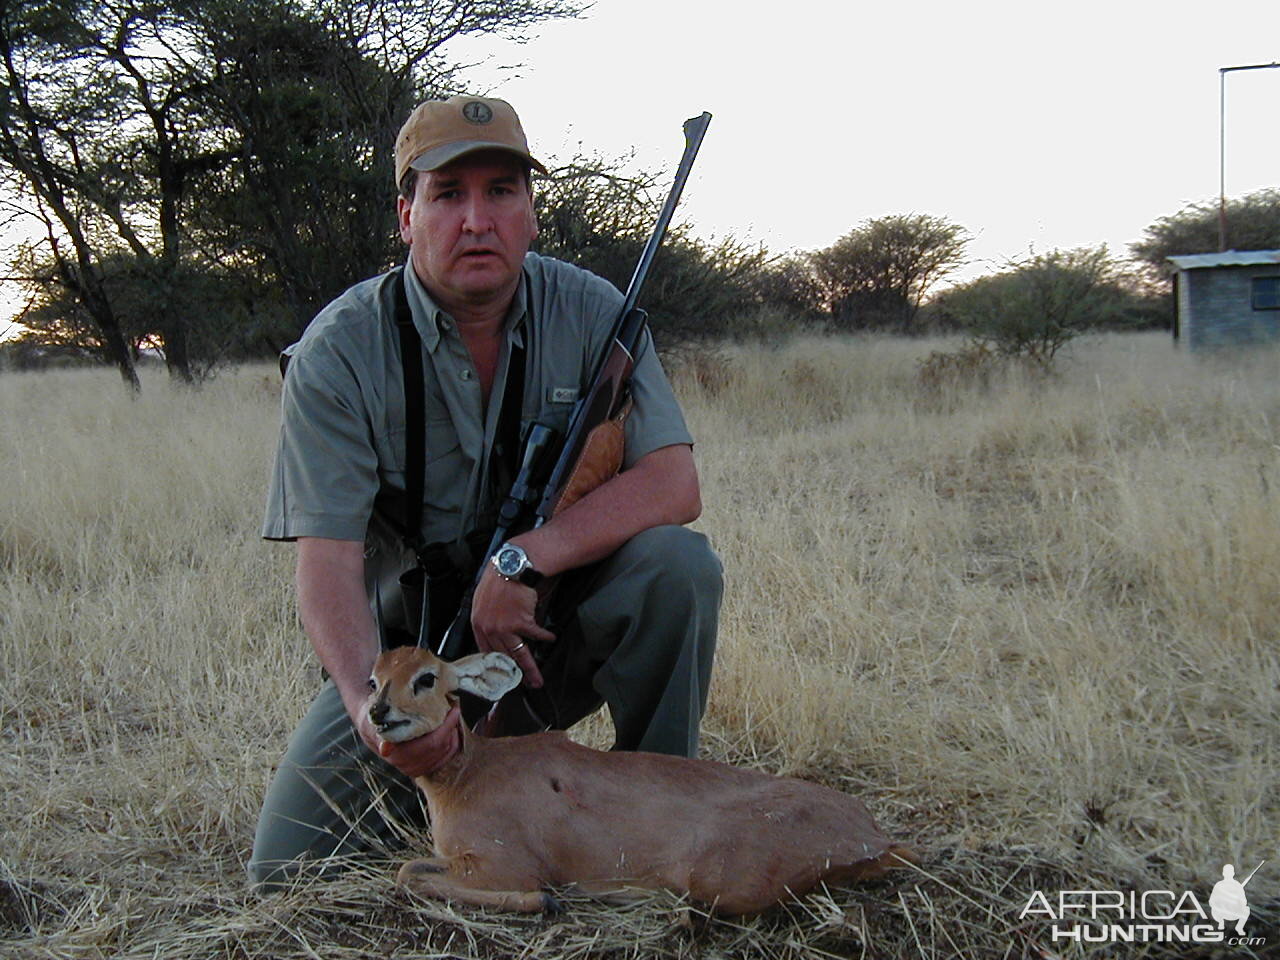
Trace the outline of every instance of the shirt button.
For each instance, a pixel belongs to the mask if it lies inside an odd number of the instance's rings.
[[[469,368],[465,368],[460,371],[460,378],[465,381],[469,381],[473,379],[475,373]]]
[[[447,319],[442,319],[440,322],[440,329],[445,332],[451,331],[452,326],[451,322]]]

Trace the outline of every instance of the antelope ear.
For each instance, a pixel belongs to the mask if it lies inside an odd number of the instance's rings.
[[[508,692],[518,686],[522,679],[522,671],[510,657],[503,653],[490,652],[474,654],[455,661],[449,665],[455,676],[455,688],[495,702]]]

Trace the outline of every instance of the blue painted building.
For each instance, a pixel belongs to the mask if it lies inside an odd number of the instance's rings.
[[[1280,250],[1263,251],[1236,251],[1168,257],[1173,269],[1175,308],[1174,339],[1195,350],[1273,342],[1280,343]]]

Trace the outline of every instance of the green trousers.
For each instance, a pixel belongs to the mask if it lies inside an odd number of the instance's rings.
[[[607,703],[615,730],[615,748],[695,756],[699,726],[708,694],[722,590],[722,568],[705,537],[683,527],[663,526],[639,534],[596,568],[574,616],[557,628],[557,654],[544,674],[547,693],[557,706],[554,726],[566,727]],[[347,858],[370,854],[387,854],[403,846],[426,826],[425,804],[413,783],[370,751],[356,733],[332,682],[326,682],[293,734],[269,788],[261,811],[248,870],[254,888],[266,892],[288,883],[301,872],[339,870]]]

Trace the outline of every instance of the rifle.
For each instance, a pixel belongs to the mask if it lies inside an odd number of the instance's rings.
[[[622,461],[622,424],[630,408],[630,382],[636,353],[646,325],[646,313],[636,305],[653,260],[665,236],[712,115],[706,112],[683,123],[685,147],[672,187],[634,271],[610,335],[609,346],[586,391],[575,404],[562,442],[553,429],[535,422],[526,434],[520,468],[499,510],[497,526],[458,612],[441,639],[436,653],[444,660],[454,660],[471,647],[470,615],[474,591],[496,551],[508,538],[541,525],[618,472]],[[539,611],[544,614],[554,581],[539,585]]]

